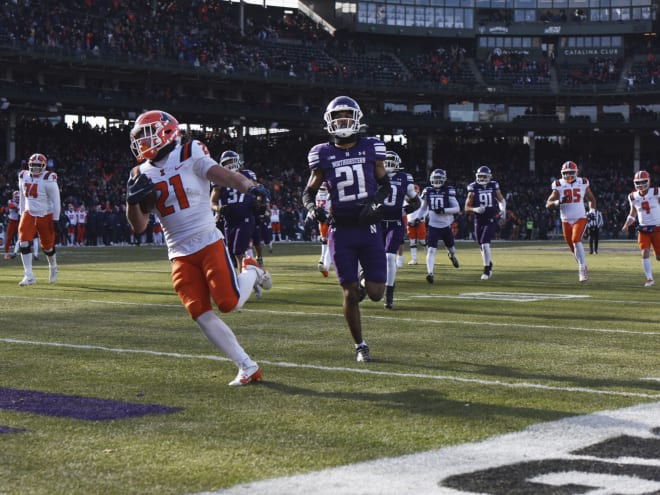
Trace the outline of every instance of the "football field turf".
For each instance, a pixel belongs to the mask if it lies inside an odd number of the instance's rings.
[[[59,280],[50,286],[43,253],[35,264],[36,286],[18,287],[22,274],[20,259],[0,261],[0,494],[190,494],[377,459],[390,458],[477,441],[572,416],[660,401],[660,284],[646,289],[635,241],[602,241],[599,255],[588,256],[590,281],[579,284],[576,263],[563,242],[494,242],[492,279],[481,282],[481,258],[474,242],[457,243],[458,270],[452,267],[443,249],[436,254],[435,285],[427,284],[423,250],[418,265],[398,269],[393,311],[384,309],[382,302],[361,302],[364,335],[375,361],[355,363],[352,341],[342,314],[340,289],[332,271],[327,279],[316,270],[320,244],[276,243],[272,254],[264,253],[265,266],[272,273],[273,287],[260,301],[252,297],[241,312],[222,315],[247,351],[263,368],[264,382],[236,388],[226,386],[237,371],[203,336],[173,293],[164,247],[58,248]],[[660,277],[660,262],[652,261],[656,277]]]

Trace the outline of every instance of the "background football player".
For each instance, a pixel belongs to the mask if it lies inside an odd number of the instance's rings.
[[[587,201],[589,205],[589,210],[592,214],[596,208],[596,199],[590,188],[588,179],[578,176],[578,167],[574,161],[567,161],[562,164],[561,171],[562,178],[553,181],[551,185],[552,191],[546,202],[546,208],[559,208],[562,225],[563,236],[573,255],[578,265],[578,280],[585,283],[588,279],[588,273],[585,254],[582,241],[587,222],[584,202]]]
[[[60,194],[56,172],[46,171],[47,163],[47,157],[39,152],[31,155],[28,161],[28,170],[22,170],[19,174],[20,205],[21,217],[19,223],[19,239],[21,258],[24,269],[24,276],[18,285],[23,286],[31,285],[36,283],[32,268],[33,253],[31,253],[34,238],[38,234],[40,245],[47,259],[49,267],[49,280],[51,284],[56,282],[58,274],[58,268],[56,256],[55,235],[61,231],[59,220],[61,211]]]
[[[430,185],[424,189],[421,195],[422,204],[420,210],[420,216],[425,216],[428,212],[426,266],[427,270],[426,280],[430,283],[434,283],[434,274],[435,256],[440,239],[444,244],[450,260],[455,268],[459,268],[459,263],[455,255],[455,240],[451,226],[454,220],[454,215],[460,212],[460,206],[456,197],[455,188],[446,184],[447,176],[446,171],[442,169],[434,169],[430,175]]]
[[[474,237],[480,248],[484,268],[480,280],[488,280],[491,276],[493,267],[490,244],[497,228],[497,218],[506,218],[506,201],[502,194],[498,182],[492,179],[492,174],[490,168],[486,166],[480,166],[475,175],[475,181],[467,186],[467,196],[465,204],[465,213],[474,212]]]
[[[630,207],[629,214],[622,228],[622,232],[627,232],[629,227],[636,221],[638,222],[638,244],[641,254],[643,271],[646,278],[645,287],[651,287],[654,283],[650,259],[650,249],[653,248],[656,260],[660,261],[660,189],[656,186],[651,188],[651,176],[646,170],[640,170],[635,175],[633,179],[635,190],[628,195],[628,200]]]
[[[384,164],[391,186],[391,193],[383,202],[383,235],[386,254],[387,270],[384,307],[392,310],[397,264],[397,256],[400,248],[404,241],[405,230],[402,218],[402,211],[410,213],[419,208],[421,201],[415,189],[412,175],[404,170],[399,154],[387,150]]]

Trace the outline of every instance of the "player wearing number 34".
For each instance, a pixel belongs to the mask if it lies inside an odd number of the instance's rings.
[[[127,218],[137,236],[147,228],[150,210],[154,210],[162,225],[171,264],[171,277],[174,288],[187,311],[207,338],[238,366],[238,375],[229,384],[234,387],[261,380],[261,370],[239,344],[233,332],[214,312],[211,305],[211,297],[220,311],[225,313],[241,307],[250,295],[256,283],[268,290],[272,285],[270,275],[254,263],[237,276],[212,211],[209,207],[211,182],[217,185],[235,188],[242,193],[268,197],[268,191],[243,175],[220,166],[210,155],[205,145],[197,140],[185,140],[181,138],[177,120],[166,112],[156,110],[143,113],[138,117],[130,134],[131,149],[140,164],[132,169],[127,185]]]
[[[552,191],[546,202],[546,208],[559,208],[563,234],[564,238],[570,249],[578,265],[579,275],[579,282],[587,282],[588,276],[585,254],[582,243],[582,239],[587,223],[586,212],[584,202],[588,201],[590,214],[596,213],[596,199],[590,188],[588,179],[578,176],[578,166],[572,161],[566,161],[561,168],[561,179],[555,180],[551,184]]]

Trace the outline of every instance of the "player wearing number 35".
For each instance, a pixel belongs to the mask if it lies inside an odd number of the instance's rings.
[[[127,185],[127,219],[138,236],[147,228],[149,214],[152,208],[161,222],[171,263],[171,277],[174,288],[187,311],[207,338],[238,366],[238,375],[228,385],[237,386],[261,380],[261,370],[240,345],[231,329],[214,313],[210,301],[211,297],[221,312],[229,312],[243,305],[257,283],[266,290],[272,286],[269,273],[254,264],[249,266],[237,277],[212,211],[209,207],[211,182],[218,185],[232,187],[243,193],[268,197],[268,191],[241,174],[220,166],[210,155],[205,145],[197,140],[185,140],[181,138],[178,121],[166,112],[156,110],[143,113],[138,117],[130,134],[131,149],[140,164],[132,169]]]
[[[566,161],[561,168],[561,179],[555,180],[551,184],[552,191],[546,202],[546,208],[560,208],[563,236],[578,264],[579,276],[579,282],[587,282],[588,276],[585,254],[582,243],[582,239],[587,223],[587,216],[584,203],[586,200],[589,205],[589,213],[594,214],[597,206],[595,197],[590,188],[588,179],[578,176],[578,166],[572,161]]]

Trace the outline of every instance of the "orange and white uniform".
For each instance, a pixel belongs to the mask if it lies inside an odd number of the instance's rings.
[[[64,212],[67,219],[67,232],[70,246],[76,243],[76,232],[78,220],[77,212],[73,204],[69,204],[67,208]]]
[[[87,212],[85,206],[81,204],[77,211],[77,224],[76,239],[76,243],[80,245],[85,245],[85,238],[87,218]]]
[[[648,249],[652,246],[656,256],[660,256],[660,189],[656,186],[648,188],[644,193],[637,190],[632,192],[628,196],[628,201],[631,207],[635,209],[638,223],[639,224],[638,245],[641,250]]]
[[[574,244],[581,241],[586,227],[586,211],[584,203],[586,195],[589,190],[589,183],[588,179],[581,177],[576,177],[574,181],[570,182],[562,178],[557,180],[553,181],[551,188],[559,192],[560,202],[560,216],[564,237],[570,248],[574,249]]]
[[[409,241],[411,256],[409,264],[413,265],[417,264],[417,249],[418,245],[424,247],[426,243],[427,230],[424,216],[420,215],[422,212],[420,208],[406,215],[405,216],[406,233]],[[420,189],[418,185],[414,183],[414,189],[416,194],[419,195]]]
[[[330,193],[325,189],[319,189],[317,193],[315,198],[316,206],[322,208],[326,213],[329,216],[331,208],[331,202]],[[319,235],[322,241],[328,237],[328,222],[319,222]]]
[[[204,313],[211,310],[210,297],[214,300],[221,312],[229,312],[237,306],[240,294],[232,262],[225,248],[221,231],[217,229],[213,211],[209,208],[210,194],[210,182],[206,175],[210,167],[218,165],[202,142],[193,140],[184,144],[179,143],[166,157],[155,165],[148,160],[135,168],[153,181],[157,198],[155,212],[162,226],[169,258],[172,262],[172,279],[174,288],[190,315],[195,320]]]
[[[56,173],[47,171],[34,175],[30,174],[28,170],[22,170],[19,174],[20,205],[21,217],[19,224],[19,242],[31,242],[38,232],[41,246],[45,252],[52,250],[55,243],[55,236],[53,221],[59,220],[61,209],[59,188]]]

